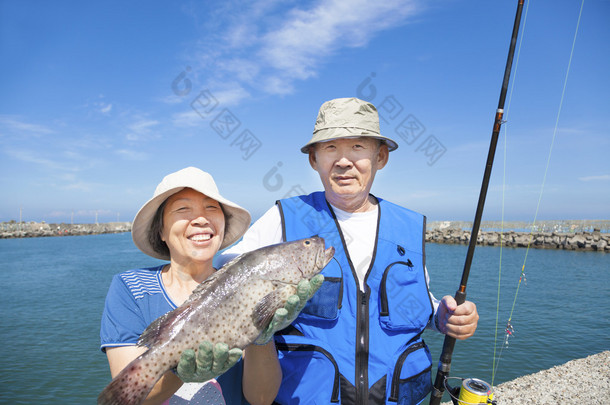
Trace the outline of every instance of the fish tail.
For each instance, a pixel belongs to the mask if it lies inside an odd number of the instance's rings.
[[[160,369],[150,368],[151,361],[149,359],[151,353],[148,351],[131,362],[112,380],[100,394],[97,401],[97,405],[137,405],[143,402],[156,383],[161,377],[165,370]]]

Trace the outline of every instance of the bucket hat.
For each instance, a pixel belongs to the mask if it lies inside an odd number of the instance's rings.
[[[395,150],[398,146],[396,142],[388,137],[381,135],[380,130],[379,119],[377,110],[373,104],[356,98],[339,98],[325,102],[320,108],[313,132],[313,136],[307,144],[300,149],[304,153],[308,153],[310,146],[316,143],[333,140],[340,138],[369,137],[379,139],[386,143],[390,151]]]
[[[158,209],[167,198],[185,188],[191,188],[219,202],[226,214],[225,234],[220,249],[227,247],[237,241],[245,232],[250,224],[251,216],[247,210],[221,196],[212,176],[208,173],[194,167],[188,167],[165,176],[156,188],[152,198],[142,206],[134,218],[132,225],[132,238],[136,246],[147,255],[164,260],[170,260],[169,255],[165,255],[155,251],[150,241],[149,235],[152,221]]]

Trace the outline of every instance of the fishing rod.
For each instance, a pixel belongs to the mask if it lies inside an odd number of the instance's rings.
[[[518,0],[518,4],[510,44],[498,106],[495,115],[489,150],[472,230],[460,285],[454,296],[458,306],[466,301],[466,288],[476,244],[489,183],[497,144],[504,112],[504,107],[518,35],[524,0]],[[439,405],[445,389],[445,383],[450,371],[452,355],[456,339],[446,335],[444,341],[437,372],[430,400],[429,405]]]

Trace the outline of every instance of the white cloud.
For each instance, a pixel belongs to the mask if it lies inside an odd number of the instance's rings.
[[[184,101],[184,97],[172,94],[172,95],[167,96],[165,97],[157,98],[157,100],[165,104],[167,104],[172,105],[181,103]]]
[[[103,102],[100,106],[100,112],[104,114],[105,114],[109,113],[112,109],[112,104],[103,104]]]
[[[404,24],[408,18],[421,12],[425,3],[421,0],[391,0],[383,2],[333,0],[309,2],[291,2],[293,8],[286,8],[286,2],[273,1],[257,2],[249,7],[237,2],[225,2],[217,7],[209,7],[208,16],[204,24],[205,37],[201,39],[197,63],[205,72],[203,85],[215,93],[226,91],[210,85],[217,83],[231,83],[232,90],[226,96],[235,104],[253,94],[245,89],[249,87],[268,94],[287,94],[293,92],[294,82],[315,77],[319,68],[341,49],[366,46],[379,32]],[[197,20],[202,12],[191,8],[186,11]]]
[[[224,106],[228,106],[237,104],[241,100],[249,96],[249,93],[241,86],[235,83],[236,84],[221,86],[213,93],[214,97],[218,100],[219,104]]]
[[[607,175],[599,175],[580,177],[578,180],[585,182],[594,181],[609,181],[610,179],[610,174],[605,174]]]
[[[74,152],[55,152],[21,149],[9,149],[4,152],[13,159],[18,160],[24,163],[29,167],[39,167],[38,174],[35,181],[41,181],[41,186],[55,188],[63,190],[75,190],[83,192],[93,191],[97,188],[96,184],[86,182],[80,179],[80,175],[87,169],[95,165],[97,159],[86,159],[84,155]]]
[[[21,136],[24,132],[33,135],[40,135],[51,134],[55,132],[55,131],[45,126],[31,123],[25,122],[15,117],[4,115],[0,115],[0,126],[3,127],[13,133],[18,132]]]
[[[139,141],[151,138],[155,136],[153,129],[159,125],[159,121],[143,118],[136,118],[136,121],[126,127],[130,130],[127,134],[127,140],[132,141]]]
[[[182,128],[188,128],[197,127],[207,123],[217,115],[221,109],[217,106],[225,107],[238,104],[240,101],[248,96],[247,92],[244,88],[237,84],[233,86],[219,84],[216,91],[213,93],[208,90],[202,92],[194,97],[189,105],[189,110],[172,115],[172,122],[175,127]]]
[[[95,113],[99,113],[103,115],[108,116],[113,108],[113,104],[108,102],[104,101],[105,97],[103,94],[99,94],[96,98],[87,100],[82,107],[90,112]]]
[[[177,113],[172,115],[172,121],[174,126],[180,128],[190,128],[199,126],[204,122],[204,118],[200,115],[194,110]]]
[[[155,120],[149,120],[141,119],[134,123],[130,125],[129,124],[129,129],[134,132],[139,134],[141,133],[145,133],[149,132],[151,128],[156,126],[160,123],[159,122]]]
[[[131,150],[125,149],[121,149],[116,151],[116,155],[117,154],[125,159],[135,161],[143,161],[148,159],[149,155],[147,154],[148,153]]]
[[[43,156],[38,152],[21,149],[8,149],[4,152],[12,158],[30,164],[41,166],[48,170],[71,171],[78,171],[77,167],[68,164],[64,161],[59,162],[59,159],[54,159]]]
[[[295,9],[290,12],[286,21],[279,29],[268,32],[264,37],[260,53],[269,66],[280,72],[288,79],[298,79],[303,80],[315,75],[316,69],[324,60],[341,48],[365,46],[376,33],[402,23],[406,17],[418,12],[417,1],[399,1],[373,2],[364,0],[352,1],[336,0],[329,2],[320,2],[316,6],[306,10]]]

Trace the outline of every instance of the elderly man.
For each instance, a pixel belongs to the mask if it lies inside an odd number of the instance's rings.
[[[380,133],[377,109],[372,104],[355,98],[329,100],[321,106],[312,138],[300,151],[309,155],[309,164],[320,176],[325,191],[281,200],[252,225],[240,243],[223,254],[224,261],[238,254],[271,244],[319,235],[336,249],[335,258],[323,271],[324,283],[291,325],[274,335],[282,372],[282,381],[276,403],[283,404],[384,404],[388,403],[419,404],[431,390],[431,357],[421,337],[426,326],[459,339],[470,337],[476,329],[478,318],[475,304],[467,301],[458,307],[450,295],[438,302],[429,291],[424,255],[425,217],[370,194],[376,173],[387,164],[390,152],[397,148],[396,142]]]

